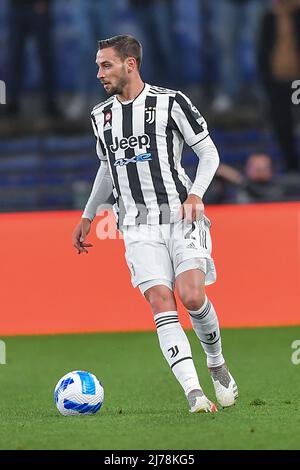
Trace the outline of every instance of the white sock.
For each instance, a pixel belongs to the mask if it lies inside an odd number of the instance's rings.
[[[207,357],[207,367],[213,367],[220,366],[225,362],[222,353],[221,338],[218,319],[214,307],[206,296],[204,305],[197,311],[189,311],[192,326],[202,345]]]
[[[201,388],[195,367],[193,361],[190,345],[186,335],[178,319],[178,315],[176,311],[160,312],[154,316],[160,346],[164,356],[184,391],[186,395],[192,390]]]

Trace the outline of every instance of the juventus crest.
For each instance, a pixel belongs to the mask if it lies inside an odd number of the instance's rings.
[[[146,117],[145,121],[150,124],[152,124],[154,122],[155,118],[156,108],[154,107],[148,107],[146,108],[145,109],[145,117]]]

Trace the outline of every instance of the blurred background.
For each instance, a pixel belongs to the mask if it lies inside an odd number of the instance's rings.
[[[292,82],[300,79],[300,0],[0,0],[0,79],[6,84],[6,100],[0,99],[0,212],[43,210],[83,209],[98,167],[90,121],[91,108],[106,97],[96,77],[95,55],[97,50],[97,40],[117,34],[133,34],[142,42],[144,50],[142,73],[144,80],[152,84],[181,90],[188,95],[206,119],[220,155],[221,163],[216,176],[205,197],[206,204],[240,203],[274,201],[294,201],[300,199],[300,105],[292,101]],[[189,148],[184,148],[183,164],[193,179],[198,159]]]
[[[0,175],[1,277],[0,364],[4,364],[3,346],[7,354],[7,365],[1,369],[0,407],[1,411],[0,449],[162,449],[245,449],[299,449],[300,384],[299,380],[300,298],[300,0],[0,0]],[[78,256],[72,245],[71,235],[89,195],[99,163],[90,118],[91,109],[106,97],[96,77],[97,40],[126,32],[137,37],[144,46],[143,79],[151,84],[179,89],[188,95],[206,119],[222,161],[216,175],[205,196],[207,214],[212,221],[213,249],[219,281],[208,288],[208,294],[218,312],[228,363],[240,388],[239,404],[199,432],[199,423],[185,416],[183,400],[157,349],[154,319],[138,289],[133,291],[124,254],[124,244],[101,214],[88,237],[94,247],[88,256]],[[105,383],[106,403],[100,421],[84,421],[59,425],[51,399],[53,386],[69,370],[91,370]],[[196,336],[187,331],[205,389],[213,386],[206,372]],[[183,165],[192,179],[199,159],[187,146],[183,155]],[[185,329],[191,329],[189,314],[178,301],[179,320]],[[109,238],[100,241],[97,228],[101,227]],[[228,433],[228,423],[234,426],[235,432]],[[98,332],[110,335],[82,335]]]

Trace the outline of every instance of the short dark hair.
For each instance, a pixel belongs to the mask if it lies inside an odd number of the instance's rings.
[[[142,45],[137,39],[130,35],[118,35],[110,38],[98,41],[98,50],[113,47],[123,61],[128,57],[133,57],[136,59],[138,70],[140,70],[142,59]]]

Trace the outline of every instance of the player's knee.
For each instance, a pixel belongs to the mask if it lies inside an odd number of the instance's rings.
[[[154,286],[149,289],[144,293],[145,297],[150,304],[152,311],[154,315],[161,312],[168,311],[172,311],[177,309],[175,300],[173,292],[169,288],[165,286]]]
[[[180,292],[180,297],[183,304],[187,310],[195,311],[198,310],[204,305],[205,301],[205,293],[204,289],[196,287],[192,288],[193,287],[187,287]]]

